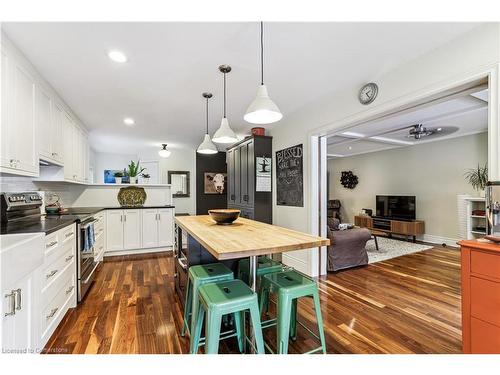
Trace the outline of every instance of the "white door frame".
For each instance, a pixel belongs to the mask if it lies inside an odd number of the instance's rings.
[[[500,69],[500,64],[491,64],[482,68],[460,74],[454,77],[419,90],[372,107],[341,120],[326,124],[308,132],[308,137],[311,149],[309,181],[310,191],[309,197],[310,207],[308,220],[310,233],[317,235],[322,235],[326,228],[320,228],[320,223],[326,222],[326,206],[325,191],[319,185],[326,186],[326,173],[322,176],[322,166],[325,162],[326,156],[326,138],[324,141],[325,147],[319,146],[320,139],[333,132],[338,132],[365,122],[374,120],[410,106],[427,101],[444,93],[462,86],[488,79],[489,92],[488,119],[488,169],[489,179],[495,181],[500,180],[500,125],[499,121],[500,105],[499,93],[500,81],[499,73]],[[326,247],[311,252],[311,265],[313,275],[326,275]]]

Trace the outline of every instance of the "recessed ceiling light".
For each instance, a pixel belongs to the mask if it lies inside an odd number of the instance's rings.
[[[128,60],[127,59],[126,55],[122,52],[118,50],[112,50],[108,52],[108,57],[113,61],[119,63],[124,63]]]
[[[133,118],[126,118],[123,120],[124,124],[126,124],[128,126],[132,126],[136,123],[135,122]]]
[[[351,150],[352,150],[352,146],[349,146],[348,149]]]

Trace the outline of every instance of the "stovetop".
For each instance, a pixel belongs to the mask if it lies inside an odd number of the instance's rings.
[[[29,233],[36,233],[43,232],[47,235],[74,223],[81,221],[88,217],[90,215],[84,215],[67,214],[63,215],[44,215],[37,217],[29,217],[2,223],[0,227],[0,235],[8,234]]]

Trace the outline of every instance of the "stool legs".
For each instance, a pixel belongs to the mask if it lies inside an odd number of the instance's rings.
[[[222,316],[218,313],[214,312],[209,309],[206,314],[206,333],[205,354],[217,354],[219,346],[220,334]],[[201,305],[200,308],[201,311]]]
[[[284,295],[279,295],[278,300],[278,309],[277,332],[277,346],[279,354],[288,354],[288,345],[290,330],[291,311],[292,301],[288,296]]]
[[[314,305],[319,333],[323,354],[326,354],[326,345],[323,325],[322,316],[318,291],[316,290],[313,294]]]
[[[237,331],[237,337],[239,349],[240,353],[245,353],[246,348],[245,331],[245,319],[244,312],[236,312],[238,313],[234,313],[235,327]]]
[[[265,354],[262,331],[259,309],[258,310],[257,300],[251,307],[250,310],[250,314],[255,341],[257,348],[257,354]]]
[[[188,325],[190,314],[193,318],[193,315],[191,315],[192,303],[192,298],[193,290],[191,284],[190,278],[189,277],[187,281],[186,296],[184,310],[184,316],[183,325],[181,331],[181,336],[184,337],[185,335],[186,329],[189,329]],[[191,320],[193,319],[192,317]]]
[[[290,317],[290,337],[294,342],[297,338],[297,298],[296,298],[292,300],[291,314]]]

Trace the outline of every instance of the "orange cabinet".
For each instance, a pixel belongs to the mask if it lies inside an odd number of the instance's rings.
[[[462,328],[463,352],[476,354],[489,353],[500,353],[500,245],[469,240],[460,242],[461,248],[462,304]]]

